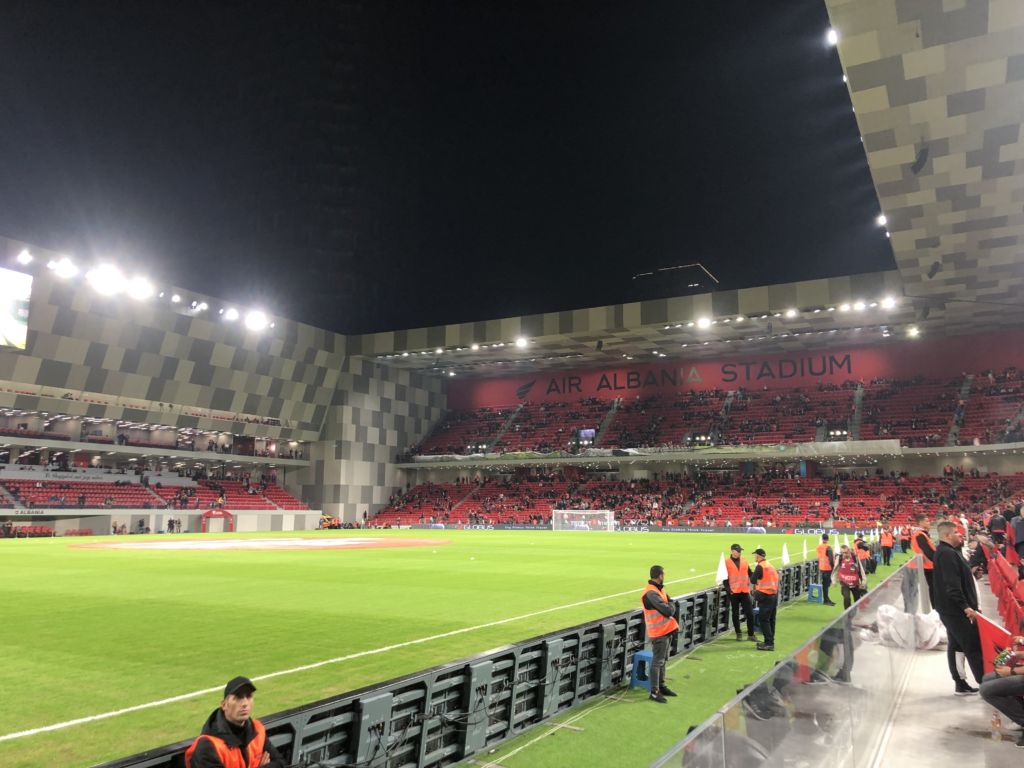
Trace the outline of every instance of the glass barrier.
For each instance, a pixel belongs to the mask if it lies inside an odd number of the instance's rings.
[[[812,767],[841,765],[868,766],[881,745],[920,639],[931,629],[917,617],[920,612],[929,610],[922,571],[913,562],[902,567],[755,683],[750,685],[653,764],[650,768],[743,768],[767,765]]]

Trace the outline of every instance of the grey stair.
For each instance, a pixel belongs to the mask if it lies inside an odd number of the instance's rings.
[[[486,451],[490,453],[512,426],[515,420],[526,405],[521,402],[509,417],[493,439],[486,444]]]
[[[612,424],[618,409],[621,403],[621,398],[615,398],[610,409],[605,415],[597,430],[594,441],[594,446],[599,445],[606,431]]]
[[[969,400],[971,387],[974,378],[974,374],[967,374],[964,378],[957,398],[964,401],[964,413]],[[959,421],[954,419],[949,431],[945,444],[947,446],[955,446],[963,417],[963,412]]]
[[[849,420],[849,436],[851,440],[861,440],[861,429],[863,414],[863,406],[864,388],[862,383],[858,383],[857,389],[854,394],[854,410],[852,415]]]

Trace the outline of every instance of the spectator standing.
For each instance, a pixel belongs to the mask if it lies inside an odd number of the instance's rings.
[[[883,565],[888,566],[890,562],[894,544],[894,537],[891,528],[884,528],[880,535],[880,542]]]
[[[766,559],[765,549],[759,548],[754,550],[755,559],[757,564],[753,574],[755,585],[755,600],[757,604],[762,632],[764,636],[764,641],[757,643],[756,648],[763,651],[774,651],[777,602],[779,579],[777,571]]]
[[[286,762],[267,737],[263,724],[252,716],[255,687],[249,678],[235,677],[226,684],[222,701],[218,709],[213,711],[202,728],[201,734],[186,751],[185,760],[186,768],[285,768]]]
[[[935,598],[933,573],[934,567],[935,547],[928,533],[929,522],[927,516],[919,513],[916,517],[916,526],[912,529],[910,546],[913,552],[922,557],[924,574],[928,589],[931,606],[935,608]],[[915,564],[911,563],[910,567],[915,568]]]
[[[747,561],[742,556],[742,547],[738,544],[732,544],[730,550],[730,556],[726,561],[727,579],[723,581],[723,585],[727,592],[731,608],[732,622],[737,640],[742,640],[742,633],[740,627],[740,610],[742,609],[746,623],[748,640],[756,642],[756,636],[754,632],[753,611],[750,585],[753,574]]]
[[[859,560],[847,545],[841,545],[840,554],[836,566],[837,578],[840,584],[843,597],[844,610],[849,608],[855,602],[865,595],[867,591],[866,584],[866,579]]]
[[[834,607],[835,603],[830,599],[829,590],[831,583],[835,560],[834,553],[829,544],[829,538],[828,534],[822,534],[821,542],[816,549],[818,556],[819,573],[821,578],[823,597],[823,604]]]
[[[1007,525],[1006,519],[997,508],[990,517],[987,525],[992,538],[997,546],[1002,547],[1005,541],[1005,537]]]
[[[649,572],[650,578],[642,593],[642,604],[647,636],[651,642],[653,655],[650,673],[651,687],[650,700],[660,703],[667,703],[667,696],[673,697],[677,694],[664,685],[665,668],[672,634],[678,631],[679,626],[675,616],[675,610],[664,590],[664,568],[659,565],[652,565]]]
[[[975,678],[980,683],[983,677],[983,664],[980,640],[975,623],[975,615],[978,610],[978,599],[973,576],[970,568],[957,548],[963,543],[954,523],[943,521],[938,527],[940,541],[935,551],[933,605],[947,631],[948,640],[947,647],[950,659],[957,652],[963,652]],[[959,678],[952,660],[949,668],[955,679],[955,693],[959,695],[978,693],[963,678]]]

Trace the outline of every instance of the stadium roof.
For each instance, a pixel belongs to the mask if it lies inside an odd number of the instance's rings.
[[[509,371],[593,366],[666,357],[718,357],[742,352],[766,354],[826,347],[884,343],[901,339],[912,328],[934,336],[976,333],[1024,325],[1024,264],[1020,242],[1024,231],[1024,51],[1021,46],[1024,16],[1013,0],[985,0],[963,3],[826,0],[856,117],[899,270],[858,275],[854,264],[848,276],[607,306],[350,337],[349,351],[389,365],[459,374],[500,375]],[[886,297],[896,298],[895,308],[880,306]],[[514,345],[518,337],[528,341],[523,349]],[[701,318],[715,325],[699,327]]]
[[[995,325],[1020,324],[1024,310],[1024,261],[1021,257],[1021,236],[1024,232],[1024,138],[1020,126],[1024,112],[1024,14],[1015,0],[952,2],[826,0],[833,27],[839,34],[838,47],[881,208],[886,217],[895,259],[908,296],[922,297],[945,332],[957,332],[966,325],[981,330]]]

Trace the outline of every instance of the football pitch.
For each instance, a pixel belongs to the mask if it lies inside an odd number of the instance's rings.
[[[650,564],[666,567],[667,590],[673,597],[713,585],[720,555],[736,540],[749,552],[761,545],[778,566],[784,541],[794,561],[801,559],[804,541],[813,554],[811,536],[498,531],[415,531],[315,532],[0,540],[0,578],[3,606],[0,623],[0,766],[87,766],[194,736],[220,698],[219,688],[235,674],[257,678],[256,716],[266,715],[517,641],[637,607]],[[681,736],[687,723],[681,722],[665,746]],[[709,711],[724,702],[722,698],[707,702]],[[299,546],[304,538],[317,546]]]

